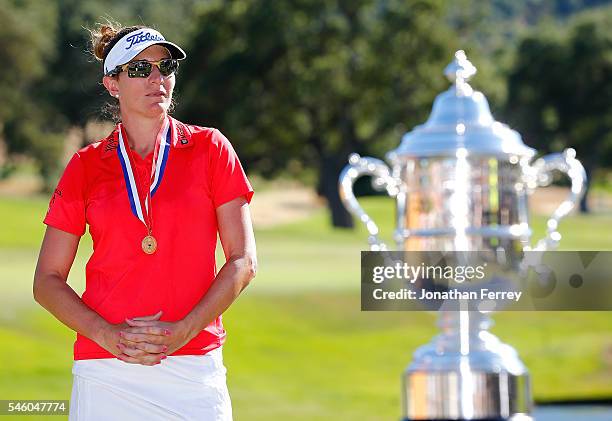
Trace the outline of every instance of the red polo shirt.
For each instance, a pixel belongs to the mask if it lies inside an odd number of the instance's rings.
[[[145,225],[132,213],[117,149],[119,124],[107,138],[80,149],[69,162],[51,199],[44,223],[82,237],[87,224],[93,241],[93,252],[86,266],[86,287],[82,301],[111,324],[121,323],[126,318],[151,315],[163,310],[162,321],[176,321],[185,317],[206,293],[216,276],[215,253],[218,229],[215,208],[242,195],[250,202],[253,190],[229,141],[216,129],[187,125],[170,117],[172,141],[162,179],[152,199],[153,234],[158,243],[156,252],[149,255],[142,251],[141,242],[147,232]],[[193,339],[171,355],[202,355],[222,345],[226,335],[220,316]],[[74,360],[115,357],[86,336],[77,334],[74,350]],[[138,174],[140,196],[144,199],[150,180],[153,151],[145,159],[132,150],[132,167]]]

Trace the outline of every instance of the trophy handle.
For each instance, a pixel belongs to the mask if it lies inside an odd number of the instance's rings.
[[[363,209],[359,204],[354,194],[353,189],[354,182],[360,177],[366,175],[372,175],[372,187],[378,191],[386,190],[389,196],[393,197],[397,195],[397,183],[391,175],[389,167],[381,160],[369,157],[360,157],[360,155],[354,153],[349,156],[349,165],[345,166],[339,177],[339,187],[340,197],[347,210],[364,224],[369,234],[368,241],[370,245],[370,250],[374,251],[387,250],[387,246],[378,238],[379,230],[377,225]]]
[[[547,222],[547,233],[545,237],[538,242],[533,250],[550,250],[556,248],[561,238],[558,228],[559,221],[568,214],[582,198],[586,189],[586,173],[584,168],[580,162],[576,158],[576,151],[572,148],[568,148],[562,153],[553,153],[540,158],[533,163],[532,170],[532,178],[528,184],[530,188],[549,185],[552,181],[551,172],[557,170],[566,174],[571,179],[571,188],[569,196],[558,206]]]

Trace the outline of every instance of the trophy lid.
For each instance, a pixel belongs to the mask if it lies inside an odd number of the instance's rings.
[[[438,95],[434,102],[432,112],[426,123],[417,126],[411,131],[404,134],[399,147],[389,153],[391,157],[416,157],[455,156],[458,150],[464,150],[467,155],[492,156],[507,158],[511,156],[522,157],[532,157],[536,151],[524,144],[519,133],[493,118],[486,97],[480,92],[474,91],[467,81],[476,73],[476,69],[467,58],[463,49],[455,53],[455,59],[445,68],[444,73],[453,84],[448,90]]]

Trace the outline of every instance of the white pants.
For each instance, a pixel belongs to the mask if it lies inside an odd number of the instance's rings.
[[[126,363],[115,358],[103,359],[79,360],[74,361],[72,372],[74,376],[69,415],[69,421],[122,421],[141,420],[150,421],[191,420],[214,421],[232,421],[232,413],[231,402],[226,383],[226,369],[223,363],[222,348],[218,348],[204,355],[192,355],[170,356],[157,365],[153,366]]]

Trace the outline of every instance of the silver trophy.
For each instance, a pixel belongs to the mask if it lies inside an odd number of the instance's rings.
[[[494,120],[484,94],[473,89],[467,82],[477,71],[463,51],[458,51],[444,72],[452,86],[436,98],[428,121],[403,136],[400,146],[386,155],[389,166],[377,159],[352,154],[339,179],[340,194],[346,208],[367,227],[370,250],[388,250],[380,239],[377,225],[360,206],[353,193],[355,179],[365,175],[372,176],[372,186],[397,199],[395,239],[398,251],[489,251],[515,256],[527,250],[549,250],[555,248],[561,237],[558,228],[559,221],[571,211],[583,195],[586,179],[584,168],[576,158],[573,148],[531,161],[537,151],[524,144],[520,135],[506,125]],[[440,334],[416,351],[403,376],[402,394],[403,420],[531,420],[532,401],[528,371],[512,347],[503,343],[488,331],[492,321],[487,314],[476,311],[440,311],[439,317]],[[548,220],[546,237],[532,246],[528,210],[528,196],[536,187],[551,184],[554,169],[564,173],[571,179],[571,192]]]

